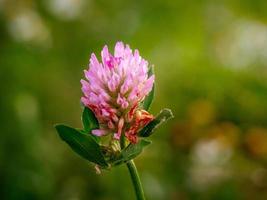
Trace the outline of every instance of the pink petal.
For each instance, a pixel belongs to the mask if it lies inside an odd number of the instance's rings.
[[[99,66],[99,62],[95,54],[93,53],[91,54],[90,63],[91,65],[97,67]]]
[[[92,134],[96,136],[100,136],[98,137],[106,135],[108,132],[106,130],[98,129],[94,129],[96,130],[92,130]]]
[[[114,53],[115,57],[123,57],[124,51],[124,46],[123,42],[117,42],[115,46],[115,48]]]
[[[105,61],[109,59],[109,54],[110,56],[107,45],[106,44],[101,52],[102,62],[104,65],[105,63]]]
[[[154,83],[154,79],[155,77],[153,74],[146,82],[142,90],[142,95],[146,96],[152,89]]]
[[[83,97],[81,97],[81,101],[84,106],[88,106],[90,103],[90,102],[87,98]]]

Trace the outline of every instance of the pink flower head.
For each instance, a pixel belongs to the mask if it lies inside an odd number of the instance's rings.
[[[121,42],[117,42],[115,46],[114,55],[110,53],[107,46],[104,47],[101,53],[102,62],[99,62],[95,54],[92,54],[90,60],[89,69],[84,71],[87,80],[81,80],[83,96],[81,100],[83,104],[94,112],[100,124],[100,129],[91,131],[93,135],[102,136],[111,133],[115,139],[119,139],[123,133],[132,143],[137,143],[137,132],[149,122],[153,119],[153,116],[140,108],[140,104],[152,89],[154,82],[154,75],[148,77],[148,62],[140,56],[138,50],[132,51],[128,45],[125,45]]]

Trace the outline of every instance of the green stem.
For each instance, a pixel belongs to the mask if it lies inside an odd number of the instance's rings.
[[[144,192],[142,186],[138,173],[137,169],[133,160],[131,160],[126,163],[126,164],[130,173],[132,182],[135,190],[137,200],[145,200]],[[124,135],[122,135],[120,139],[120,143],[121,149],[124,149],[125,147],[126,140]]]
[[[127,166],[131,176],[132,181],[135,191],[137,200],[145,200],[144,192],[142,186],[138,173],[138,172],[133,160],[132,160],[128,162],[127,161]]]

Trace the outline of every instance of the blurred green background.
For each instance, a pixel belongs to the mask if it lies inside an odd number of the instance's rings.
[[[76,127],[81,127],[80,88],[80,80],[83,76],[83,69],[87,68],[89,56],[93,51],[98,54],[105,43],[113,48],[115,42],[121,40],[140,50],[142,56],[155,66],[157,88],[152,113],[157,114],[161,108],[167,107],[173,110],[175,118],[152,135],[153,145],[149,146],[142,155],[136,159],[147,198],[152,200],[229,199],[267,199],[267,11],[267,0],[226,0],[222,1],[206,0],[193,1],[155,0],[132,1],[124,0],[113,1],[99,0],[0,0],[0,193],[0,199],[6,200],[57,199],[71,200],[96,199],[101,200],[134,199],[134,193],[126,167],[121,166],[96,176],[93,166],[78,157],[59,138],[53,126],[55,123],[64,122]]]

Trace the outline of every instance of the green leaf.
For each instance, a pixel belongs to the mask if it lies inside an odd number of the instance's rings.
[[[96,118],[94,114],[89,108],[85,107],[84,108],[82,116],[82,120],[84,128],[85,131],[87,132],[91,132],[91,130],[96,129],[100,128],[99,127],[99,124],[97,119]]]
[[[150,107],[150,106],[153,101],[155,94],[155,83],[154,83],[151,91],[150,92],[145,98],[143,102],[143,109],[147,110],[148,111]],[[154,69],[152,65],[149,70],[148,75],[149,77],[154,74]]]
[[[122,154],[124,158],[124,162],[126,162],[134,158],[139,155],[142,151],[144,147],[152,143],[151,142],[151,141],[146,140],[142,139],[136,144],[131,144],[122,151]]]
[[[139,136],[143,137],[147,137],[150,136],[157,127],[168,120],[174,117],[170,109],[163,109],[153,120],[149,123],[139,132]]]
[[[150,106],[153,101],[155,94],[154,95],[155,91],[155,84],[153,84],[152,90],[150,92],[146,97],[143,102],[143,108],[148,111],[150,107]]]
[[[148,73],[148,77],[152,76],[154,73],[154,65],[152,65],[149,69]]]
[[[94,135],[91,134],[91,132],[92,130],[97,129],[99,128],[99,124],[97,119],[92,111],[92,110],[87,107],[84,107],[84,109],[82,115],[82,119],[84,130],[80,132],[82,132],[86,134],[90,133],[89,134],[93,137],[98,144],[100,141],[100,137],[98,137]]]
[[[122,151],[120,155],[116,161],[114,161],[113,165],[118,165],[122,163],[127,162],[130,160],[134,159],[136,157],[141,153],[142,153],[144,147],[145,147],[150,144],[152,142],[144,139],[140,139],[140,141],[136,144],[132,144],[132,143],[129,145],[124,149]]]
[[[108,165],[104,158],[99,145],[95,140],[92,135],[82,133],[75,129],[64,125],[56,125],[55,127],[61,139],[67,143],[72,149],[73,150],[82,157],[86,159],[91,162],[95,163],[101,166],[102,167],[107,167]]]

